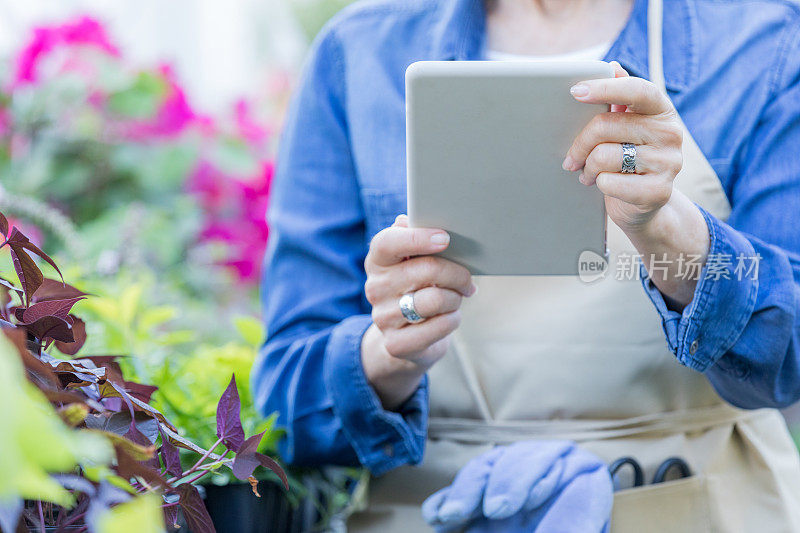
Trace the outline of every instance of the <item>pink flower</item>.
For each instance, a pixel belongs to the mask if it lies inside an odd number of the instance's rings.
[[[38,66],[41,60],[59,47],[77,46],[85,46],[94,48],[113,56],[119,56],[119,50],[109,41],[104,28],[97,20],[85,16],[59,26],[45,26],[34,28],[32,39],[19,54],[16,59],[16,70],[12,86],[17,86],[35,82],[38,78]]]
[[[235,104],[234,112],[237,129],[239,134],[252,146],[261,146],[267,139],[270,131],[256,122],[253,118],[250,104],[244,99],[239,99]]]
[[[10,217],[8,218],[9,228],[9,234],[12,227],[16,227],[17,228],[28,237],[31,242],[37,245],[41,245],[43,242],[43,236],[40,230],[36,226],[27,223],[23,223],[16,219]]]
[[[187,183],[187,189],[198,197],[200,204],[207,210],[214,210],[220,207],[225,194],[223,188],[225,177],[209,162],[205,160],[201,160],[190,177]]]
[[[186,128],[193,123],[197,116],[189,105],[183,88],[179,85],[172,69],[168,64],[163,64],[158,68],[166,84],[166,96],[153,119],[133,121],[127,125],[127,136],[132,139],[142,140],[152,137],[173,137],[181,133]]]
[[[195,118],[195,124],[197,128],[201,135],[207,138],[215,136],[219,133],[215,120],[210,116],[201,114],[197,114]]]
[[[200,236],[201,241],[209,241],[223,243],[227,251],[227,258],[221,263],[232,270],[241,281],[248,283],[258,282],[260,268],[269,233],[265,217],[269,194],[269,189],[273,173],[273,162],[264,161],[258,174],[248,179],[233,178],[225,175],[206,160],[198,165],[187,184],[188,189],[198,197],[198,201],[206,213],[206,221]]]

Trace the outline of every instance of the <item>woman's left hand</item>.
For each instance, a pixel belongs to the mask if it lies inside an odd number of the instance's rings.
[[[627,233],[641,230],[672,197],[673,181],[682,167],[682,130],[677,113],[667,96],[651,82],[640,78],[629,77],[622,67],[615,63],[617,78],[581,81],[570,89],[573,97],[583,103],[611,105],[611,111],[597,115],[577,136],[564,161],[565,170],[575,171],[583,169],[578,179],[587,186],[596,185],[605,194],[608,216]],[[636,174],[622,174],[622,142],[636,145]]]

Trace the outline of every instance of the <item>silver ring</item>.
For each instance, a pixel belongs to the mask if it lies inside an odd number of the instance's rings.
[[[414,293],[408,293],[403,295],[402,295],[399,301],[399,306],[403,316],[408,323],[415,324],[423,321],[426,319],[419,315],[416,310],[414,304]]]
[[[626,174],[631,174],[636,173],[636,155],[637,153],[635,145],[630,143],[622,143],[622,162],[621,173]]]

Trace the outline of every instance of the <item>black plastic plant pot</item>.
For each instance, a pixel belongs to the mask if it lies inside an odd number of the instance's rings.
[[[249,484],[236,483],[224,486],[205,485],[205,503],[216,529],[218,533],[304,533],[313,531],[321,518],[312,501],[307,499],[302,500],[297,507],[293,507],[288,500],[282,487],[270,481],[259,481],[258,488],[261,498],[255,497]]]

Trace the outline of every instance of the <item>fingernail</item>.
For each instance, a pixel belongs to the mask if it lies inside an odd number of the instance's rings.
[[[485,501],[484,506],[484,513],[487,518],[494,519],[499,519],[506,518],[510,515],[507,513],[508,501],[507,497],[503,496],[500,496],[492,498]]]
[[[459,502],[445,502],[440,508],[437,514],[440,520],[444,522],[447,522],[460,517],[464,514],[464,506]]]
[[[579,175],[578,180],[579,178],[579,182],[585,185],[587,184],[586,178],[584,173],[582,171]]]
[[[587,96],[589,93],[589,87],[584,84],[580,83],[575,85],[570,88],[570,92],[572,96],[578,98]]]
[[[478,291],[478,286],[473,282],[471,286],[470,294],[469,295],[470,297],[475,295]]]
[[[564,160],[562,164],[562,167],[564,170],[571,171],[575,170],[576,163],[572,157],[568,155]]]
[[[430,239],[431,243],[435,245],[443,245],[448,244],[450,239],[448,234],[445,232],[440,232],[432,235]]]

